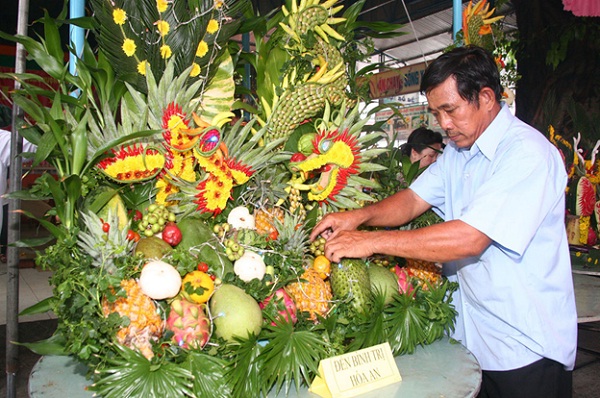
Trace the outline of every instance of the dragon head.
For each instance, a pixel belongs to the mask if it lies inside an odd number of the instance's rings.
[[[335,131],[322,131],[315,136],[312,142],[313,152],[304,159],[290,163],[290,169],[294,172],[299,174],[300,181],[305,182],[312,175],[318,175],[316,182],[308,184],[308,199],[320,202],[334,201],[337,194],[346,186],[349,175],[358,174],[360,163],[359,147],[356,137],[348,133],[348,129],[342,132]]]

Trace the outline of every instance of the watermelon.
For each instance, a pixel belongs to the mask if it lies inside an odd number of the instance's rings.
[[[576,215],[585,216],[589,216],[594,214],[594,208],[596,201],[596,195],[594,186],[587,177],[583,176],[579,180],[577,184],[577,193],[575,207],[576,205]]]
[[[177,248],[184,251],[190,251],[197,254],[199,261],[207,263],[220,279],[227,273],[233,273],[233,264],[222,250],[218,239],[211,229],[203,220],[189,217],[179,221],[177,224],[182,234],[182,239]]]
[[[594,206],[596,202],[596,195],[594,186],[586,176],[581,176],[581,177],[571,180],[568,185],[568,191],[566,199],[566,204],[567,210],[571,215],[586,216],[594,215]]]
[[[83,211],[90,211],[96,213],[98,217],[104,220],[109,220],[108,216],[109,210],[116,213],[118,221],[118,227],[120,231],[129,226],[130,222],[127,212],[127,209],[122,199],[116,190],[107,186],[100,186],[86,196],[83,206]]]

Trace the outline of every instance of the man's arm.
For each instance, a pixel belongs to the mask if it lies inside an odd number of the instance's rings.
[[[429,204],[423,200],[410,189],[404,189],[391,196],[371,205],[355,210],[337,213],[331,213],[327,215],[316,225],[311,234],[310,239],[313,240],[322,235],[327,239],[333,239],[339,232],[353,230],[357,228],[361,225],[369,226],[388,227],[395,227],[405,224],[418,216],[430,208]]]
[[[429,261],[440,262],[446,262],[479,255],[491,244],[491,239],[478,230],[459,220],[454,220],[414,230],[346,231],[341,231],[334,237],[328,239],[325,246],[325,254],[330,260],[337,262],[344,258],[360,258],[370,256],[374,254],[381,254],[407,258],[416,258]]]

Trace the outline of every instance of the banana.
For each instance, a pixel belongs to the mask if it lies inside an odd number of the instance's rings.
[[[327,24],[324,24],[319,27],[330,36],[340,41],[345,41],[345,38]]]
[[[221,127],[225,124],[230,122],[235,115],[233,112],[229,111],[224,111],[226,112],[221,112],[214,116],[211,122],[211,125],[216,126],[220,128]]]
[[[319,26],[315,26],[313,29],[325,42],[329,43],[329,38],[328,36],[323,29]]]

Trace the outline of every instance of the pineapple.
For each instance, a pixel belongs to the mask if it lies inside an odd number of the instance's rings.
[[[182,298],[174,300],[171,304],[171,309],[166,324],[166,328],[174,333],[173,338],[177,345],[183,348],[191,348],[198,349],[203,347],[209,341],[209,331],[210,327],[209,320],[204,311],[202,305],[197,304]]]
[[[277,217],[273,220],[276,228],[279,232],[278,241],[282,244],[281,251],[289,254],[287,255],[300,259],[304,258],[304,253],[308,250],[309,242],[309,238],[308,233],[304,227],[305,225],[301,216],[297,214],[291,214],[286,212],[281,222]]]
[[[417,279],[418,283],[422,288],[427,289],[428,283],[432,286],[436,286],[440,284],[442,279],[441,274],[441,269],[432,262],[413,259],[406,259],[406,263],[405,267],[409,276]]]
[[[133,279],[125,279],[121,281],[121,287],[126,293],[126,297],[120,297],[113,303],[108,302],[108,300],[103,300],[103,312],[106,317],[112,312],[116,312],[123,317],[127,317],[130,321],[129,325],[120,328],[116,336],[119,343],[133,349],[137,348],[146,358],[151,359],[154,355],[152,348],[151,341],[155,341],[161,336],[164,327],[163,322],[157,311],[156,307],[153,301],[142,292],[137,282]]]
[[[337,264],[332,265],[330,278],[333,291],[336,298],[345,301],[348,299],[353,309],[360,313],[366,314],[372,300],[370,280],[366,263],[360,259],[343,259]]]
[[[321,316],[325,316],[329,310],[329,306],[332,295],[331,287],[328,281],[321,279],[318,272],[312,268],[305,270],[301,277],[302,281],[292,283],[286,287],[286,291],[293,299],[299,312],[309,312],[311,320],[317,322],[317,315]]]
[[[256,231],[261,235],[270,235],[274,233],[279,233],[274,223],[275,217],[282,224],[284,220],[284,215],[283,210],[279,207],[272,207],[267,209],[257,209],[254,213],[256,227]]]

